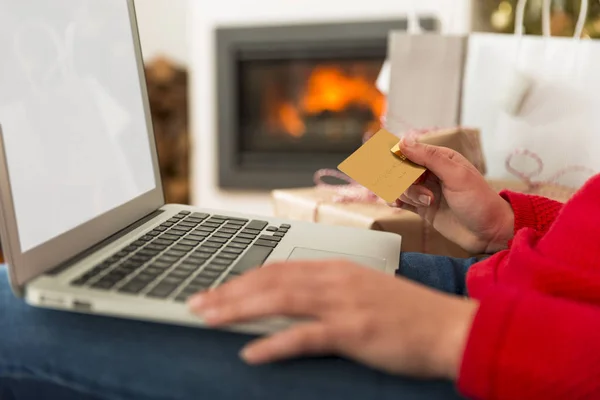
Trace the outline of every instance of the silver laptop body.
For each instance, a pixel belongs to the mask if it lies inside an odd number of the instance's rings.
[[[32,306],[190,326],[203,326],[202,320],[190,313],[184,301],[192,293],[214,287],[253,268],[275,261],[346,258],[393,275],[399,265],[401,237],[394,234],[331,226],[168,204],[164,201],[146,88],[133,0],[74,1],[70,0],[0,0],[0,143],[0,234],[14,292]],[[251,333],[268,333],[294,322],[281,317],[228,327],[233,330]]]

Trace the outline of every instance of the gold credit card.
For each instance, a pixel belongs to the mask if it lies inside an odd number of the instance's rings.
[[[401,154],[398,146],[399,138],[386,130],[382,129],[349,157],[338,166],[339,170],[389,203],[396,201],[426,170],[424,167],[414,164]]]

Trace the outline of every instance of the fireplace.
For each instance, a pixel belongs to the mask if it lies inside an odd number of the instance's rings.
[[[334,168],[346,157],[361,145],[365,134],[376,131],[385,108],[385,98],[375,84],[387,53],[387,38],[389,30],[406,30],[406,20],[378,21],[380,22],[232,28],[221,28],[216,31],[217,49],[217,67],[219,186],[228,189],[271,189],[311,185],[314,172],[322,168]],[[434,19],[422,19],[422,27],[434,31],[438,25]]]

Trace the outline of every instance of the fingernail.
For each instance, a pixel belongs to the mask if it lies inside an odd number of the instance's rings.
[[[418,197],[418,201],[425,206],[429,207],[431,204],[431,197],[426,195],[421,195]]]
[[[402,138],[402,142],[405,147],[411,147],[415,145],[416,143],[415,139],[414,138],[410,136],[407,136]]]
[[[205,297],[202,295],[197,295],[193,297],[188,301],[188,306],[193,309],[199,309],[204,305],[205,301]]]

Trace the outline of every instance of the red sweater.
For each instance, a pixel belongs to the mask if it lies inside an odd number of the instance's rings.
[[[540,197],[507,192],[501,194],[511,204],[515,214],[515,235],[509,249],[475,265],[469,273],[467,283],[470,295],[480,301],[480,307],[475,317],[463,358],[458,385],[460,391],[469,398],[481,400],[555,400],[600,399],[600,174],[592,179],[565,205]]]

